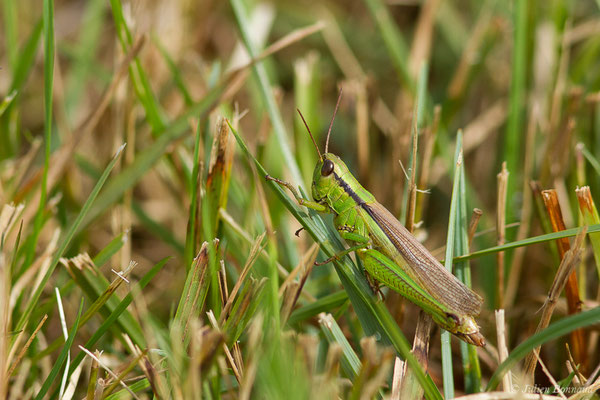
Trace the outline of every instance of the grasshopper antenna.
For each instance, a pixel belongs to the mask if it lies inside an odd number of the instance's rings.
[[[337,113],[342,95],[342,89],[340,86],[340,89],[336,105],[330,124],[327,135],[325,148],[325,152],[327,155],[328,151],[328,147],[330,135],[335,117]]]
[[[315,140],[305,119],[299,109],[297,109],[297,111],[299,114],[308,132],[317,151],[319,155],[319,160],[323,162],[323,158],[317,145]]]

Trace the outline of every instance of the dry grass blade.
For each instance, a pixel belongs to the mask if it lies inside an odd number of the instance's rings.
[[[417,201],[415,215],[415,220],[420,222],[426,206],[428,190],[432,164],[434,150],[440,122],[442,110],[440,105],[435,105],[434,110],[433,121],[431,126],[425,128],[423,135],[424,148],[422,158],[421,167],[417,185],[417,187],[422,189],[417,191]]]
[[[326,24],[322,21],[318,21],[318,22],[303,28],[298,29],[286,35],[270,45],[265,49],[256,57],[244,65],[236,68],[227,72],[226,79],[230,80],[241,72],[246,71],[250,67],[266,58],[299,41],[311,35],[324,29]]]
[[[552,230],[555,232],[561,231],[566,229],[562,216],[561,208],[559,203],[557,194],[555,190],[544,190],[542,193],[542,198],[552,226]],[[576,271],[573,271],[568,275],[565,286],[565,292],[567,301],[569,315],[581,312],[582,308],[582,303],[580,299]],[[577,362],[581,363],[583,371],[587,365],[587,357],[584,333],[579,329],[571,332],[571,338],[574,352]],[[570,247],[569,240],[565,238],[557,240],[558,249],[562,260]]]
[[[175,319],[179,321],[179,324],[182,329],[182,339],[186,339],[190,321],[200,313],[199,309],[208,289],[207,280],[209,265],[208,259],[209,255],[208,242],[204,242],[198,254],[194,259],[187,278],[183,293],[178,306]],[[218,246],[218,241],[214,241],[214,246]]]
[[[393,351],[388,348],[380,352],[378,351],[374,337],[367,337],[362,339],[360,343],[363,355],[360,372],[354,381],[352,393],[352,398],[371,399],[375,397],[378,390],[386,380],[388,371],[395,356]]]
[[[471,247],[473,238],[474,238],[478,224],[480,219],[483,214],[482,210],[478,208],[474,208],[473,210],[471,219],[469,223],[468,232],[468,245],[470,249]]]
[[[263,247],[262,243],[267,232],[263,232],[255,241],[251,249],[245,265],[241,272],[239,277],[228,298],[227,302],[223,308],[219,320],[219,325],[222,325],[227,318],[230,311],[236,299],[238,293],[247,276],[255,262]]]
[[[394,366],[392,378],[392,389],[390,397],[390,400],[400,400],[401,388],[403,384],[404,378],[404,366],[405,362],[398,357],[396,357],[394,362]]]
[[[430,338],[430,332],[433,325],[433,321],[431,317],[421,310],[419,315],[411,352],[422,366],[424,371],[427,371],[428,367],[429,346]],[[400,399],[408,398],[417,399],[423,397],[423,389],[418,382],[411,369],[409,368],[407,363],[404,363],[401,381],[402,381],[399,394]]]
[[[209,320],[214,329],[214,332],[219,334],[221,336],[215,337],[214,335],[209,338],[211,342],[212,347],[210,346],[202,347],[208,349],[217,349],[218,345],[222,346],[227,360],[239,385],[242,381],[243,377],[242,373],[241,364],[238,364],[227,346],[223,333],[219,331],[220,327],[212,311],[209,311],[207,314]],[[202,354],[201,360],[204,360],[208,358],[205,350]],[[213,342],[218,341],[218,344]]]
[[[535,332],[539,332],[548,326],[558,298],[561,292],[567,283],[568,279],[581,256],[581,246],[587,232],[585,228],[577,237],[573,248],[567,251],[564,256],[559,267],[542,309],[542,316]],[[532,378],[537,362],[537,356],[539,353],[539,347],[527,357],[525,364],[525,375]]]
[[[209,203],[211,210],[209,215],[214,216],[210,226],[213,228],[213,232],[217,232],[218,228],[218,219],[219,213],[216,211],[220,208],[226,208],[227,202],[227,196],[230,178],[234,152],[234,141],[233,137],[230,133],[228,124],[224,118],[221,118],[217,125],[218,127],[211,150],[210,163],[208,170],[208,175],[206,181],[206,192],[209,197]]]
[[[248,244],[252,244],[253,240],[249,233],[245,231],[225,209],[220,209],[219,212],[220,216],[224,222],[241,236]],[[289,272],[278,262],[276,263],[279,275],[281,278],[286,279],[289,277]],[[261,249],[260,254],[264,260],[268,260],[269,256],[267,252],[263,249]],[[305,293],[306,297],[314,301],[314,297],[309,294],[310,293]]]
[[[502,246],[505,242],[506,226],[506,207],[508,183],[508,179],[509,173],[506,168],[506,162],[503,162],[501,171],[497,176],[498,183],[497,200],[497,218],[496,222],[497,238],[497,244]],[[497,256],[496,303],[496,308],[500,309],[504,309],[504,292],[505,288],[504,277],[505,265],[504,256],[504,252],[498,252]]]
[[[46,313],[27,341],[17,356],[16,360],[12,364],[6,375],[7,380],[10,377],[23,358],[25,354],[29,348],[32,342],[35,338],[38,332],[40,331],[48,317]],[[10,357],[6,359],[10,362]],[[15,344],[19,343],[17,341]]]
[[[468,83],[469,74],[474,64],[476,59],[480,56],[479,51],[483,44],[487,31],[491,28],[492,14],[489,3],[485,3],[477,19],[476,24],[471,33],[462,53],[460,60],[448,87],[448,97],[455,98],[462,96]]]
[[[281,316],[281,321],[282,325],[286,323],[293,310],[298,300],[304,286],[313,268],[319,249],[318,243],[314,243],[300,261],[298,265],[290,274],[284,283],[280,286],[279,293],[280,298],[285,292],[285,295],[282,301]],[[300,278],[298,282],[293,280],[297,274],[300,274]]]
[[[124,382],[125,378],[138,364],[144,357],[146,355],[143,353],[141,353],[127,363],[124,368],[120,368],[120,372],[116,378],[115,382],[111,383],[103,392],[103,396],[108,396],[119,386],[121,382]]]
[[[562,399],[566,400],[567,399],[562,390],[560,386],[556,381],[555,379],[550,373],[546,366],[541,359],[537,353],[537,352],[532,353],[534,354],[542,369],[544,373],[548,378],[552,384],[555,390],[559,395]]]
[[[475,151],[480,146],[486,142],[505,122],[507,115],[507,103],[505,99],[498,100],[478,115],[465,126],[464,131],[464,150],[465,154],[469,154]]]
[[[506,331],[504,313],[503,309],[495,310],[496,328],[498,348],[498,360],[501,364],[508,356],[508,349],[506,343]],[[510,370],[503,377],[503,389],[508,392],[512,391],[513,386],[512,383],[512,375]]]

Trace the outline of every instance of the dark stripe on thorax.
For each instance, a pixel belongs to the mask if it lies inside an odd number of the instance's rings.
[[[363,199],[360,198],[353,189],[349,186],[347,182],[346,182],[334,172],[334,177],[335,179],[349,196],[360,206],[364,208],[366,204]]]

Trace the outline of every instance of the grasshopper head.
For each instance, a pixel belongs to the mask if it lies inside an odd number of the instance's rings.
[[[313,175],[312,188],[312,196],[315,201],[320,202],[326,199],[328,194],[333,186],[336,185],[336,180],[345,175],[348,169],[344,162],[337,156],[331,153],[327,153],[322,156],[322,159],[317,162]]]

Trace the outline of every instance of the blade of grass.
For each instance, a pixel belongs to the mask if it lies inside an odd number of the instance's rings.
[[[480,214],[476,212],[474,214],[475,219],[468,223],[467,220],[467,204],[466,185],[465,168],[464,162],[459,165],[460,172],[459,191],[457,210],[455,248],[454,254],[460,255],[467,254],[469,250],[469,231],[475,228]],[[467,393],[475,393],[481,391],[481,371],[476,346],[459,341],[463,368],[465,391]],[[471,269],[468,261],[454,263],[454,268],[455,274],[459,280],[463,282],[466,286],[471,287]]]
[[[411,141],[411,150],[409,154],[410,178],[406,183],[404,192],[408,194],[405,205],[402,209],[402,214],[400,220],[405,220],[405,225],[411,233],[413,229],[416,207],[417,183],[417,157],[418,137],[423,128],[426,112],[426,94],[428,72],[429,70],[428,65],[425,61],[421,66],[417,84],[417,97],[414,106]]]
[[[0,104],[0,118],[8,108],[11,105],[17,94],[16,90],[11,91],[7,96],[6,95]]]
[[[119,149],[109,164],[104,171],[82,208],[77,217],[67,232],[60,245],[59,249],[54,255],[47,271],[35,291],[31,296],[27,303],[25,310],[20,316],[14,330],[19,330],[24,329],[34,308],[36,307],[40,296],[45,286],[57,265],[59,260],[63,255],[92,205],[98,194],[116,163],[125,145],[122,145]]]
[[[43,21],[41,17],[39,22],[35,25],[25,44],[18,53],[18,58],[16,64],[12,70],[12,78],[9,93],[17,92],[17,99],[13,104],[18,103],[18,94],[21,93],[22,89],[34,63],[40,38],[42,31]],[[15,128],[19,125],[15,123],[18,119],[18,109],[11,106],[0,119],[0,131],[4,133],[0,137],[0,160],[10,156],[15,153],[21,131]],[[8,0],[2,3],[11,6],[7,3],[13,3],[13,0]],[[5,16],[10,15],[10,11]]]
[[[131,263],[122,276],[116,278],[110,284],[95,265],[91,264],[89,259],[78,257],[68,260],[61,260],[71,275],[74,282],[92,303],[83,315],[80,322],[82,326],[88,322],[94,314],[98,313],[100,317],[104,319],[108,318],[118,305],[120,301],[118,295],[113,295],[118,287],[123,281],[122,277],[128,275],[128,273],[133,267]],[[146,346],[146,342],[140,325],[130,312],[126,311],[117,321],[118,329],[129,337],[133,343],[141,347]],[[39,360],[51,353],[60,347],[60,337],[53,341],[48,347],[34,356],[33,360]]]
[[[542,190],[542,197],[553,231],[558,232],[566,229],[563,218],[557,192],[554,190]],[[569,274],[565,289],[565,293],[567,301],[567,307],[569,315],[581,312],[582,308],[582,302],[579,295],[576,271],[574,270]],[[585,350],[587,348],[585,334],[580,330],[571,331],[571,344],[573,347],[575,359],[582,364],[583,369],[587,367],[587,354]],[[570,244],[568,238],[562,238],[557,240],[557,246],[559,251],[560,259],[564,259],[566,252],[570,249]]]
[[[452,195],[451,199],[445,257],[445,268],[452,273],[453,259],[453,255],[455,247],[457,214],[459,210],[460,181],[461,179],[461,166],[463,162],[462,147],[462,132],[458,131],[456,142],[455,159],[456,161],[454,174]],[[441,337],[442,366],[444,399],[450,399],[454,398],[454,379],[452,361],[452,354],[450,342],[451,335],[448,331],[442,330]]]
[[[141,392],[141,391],[151,387],[150,383],[146,377],[137,382],[128,385],[129,389],[135,393]],[[131,394],[125,388],[119,391],[106,397],[105,400],[118,400],[127,399],[131,398]]]
[[[95,266],[99,268],[109,261],[110,258],[121,248],[125,241],[129,238],[122,233],[118,235],[96,255],[93,259]]]
[[[322,312],[327,312],[331,313],[333,309],[341,306],[348,301],[348,294],[344,291],[339,291],[334,293],[324,296],[309,304],[293,311],[288,320],[288,324],[293,325],[294,324],[315,316]]]
[[[497,175],[496,228],[497,244],[502,246],[505,242],[506,228],[506,209],[507,193],[509,178],[509,172],[506,167],[506,162],[503,162],[501,171]],[[496,309],[504,309],[505,305],[505,256],[504,252],[497,252],[497,259],[496,287],[495,306]]]
[[[563,238],[566,238],[575,236],[582,231],[583,228],[579,227],[577,228],[573,228],[561,231],[532,237],[522,240],[511,242],[501,246],[496,246],[475,252],[462,256],[455,257],[453,262],[468,260],[486,255],[493,254],[500,251],[504,251],[520,247],[552,241]],[[597,224],[588,226],[588,233],[595,233],[600,232],[600,224]]]
[[[49,164],[51,148],[52,128],[53,81],[54,75],[54,5],[53,0],[44,0],[43,5],[43,25],[44,47],[44,141],[45,145],[44,150],[44,163],[41,182],[40,200],[37,212],[34,221],[34,225],[29,249],[26,252],[26,256],[24,264],[27,268],[31,263],[35,254],[35,250],[38,238],[43,224],[47,193],[47,184]]]
[[[321,314],[319,317],[319,324],[325,337],[329,343],[337,343],[342,349],[341,367],[346,375],[351,381],[355,380],[361,368],[361,363],[359,358],[350,344],[339,326],[331,314]]]
[[[592,198],[589,186],[586,186],[576,189],[576,193],[579,204],[579,207],[583,217],[584,222],[588,225],[600,224],[600,217],[596,208],[593,198]],[[592,246],[598,277],[600,277],[600,233],[594,233],[589,235]]]
[[[20,92],[32,68],[34,63],[38,45],[41,37],[43,25],[43,17],[33,28],[31,33],[24,46],[18,52],[19,57],[13,71],[12,79],[10,87],[10,91],[16,91]],[[10,0],[7,3],[14,1]]]
[[[559,296],[567,283],[568,277],[580,260],[582,251],[581,248],[585,233],[582,233],[577,236],[573,248],[567,251],[563,257],[555,275],[554,279],[542,308],[542,314],[536,332],[540,331],[548,326]],[[538,346],[533,352],[528,355],[525,361],[525,376],[530,378],[532,382],[534,377],[534,372],[538,362],[538,357],[540,348]]]
[[[80,317],[83,309],[83,299],[81,299],[80,305],[77,317],[75,321],[63,348],[61,351],[50,372],[36,396],[35,399],[39,400],[45,397],[50,387],[54,382],[67,357],[76,335]]]
[[[208,259],[208,247],[218,245],[218,240],[213,244],[209,244],[208,242],[204,242],[198,254],[194,259],[188,271],[183,290],[180,297],[174,320],[182,336],[182,340],[187,341],[187,328],[190,320],[197,317],[203,307],[210,281],[207,281]]]
[[[507,219],[513,220],[516,214],[515,208],[513,204],[512,197],[516,189],[516,184],[519,180],[521,175],[522,121],[525,99],[527,67],[528,13],[528,1],[524,0],[517,0],[514,5],[513,12],[514,39],[513,44],[512,70],[509,105],[509,110],[504,147],[504,155],[502,159],[506,160],[508,170],[512,173],[515,178],[509,181],[507,191],[508,197],[507,208],[508,212]]]
[[[17,9],[15,0],[6,0],[2,2],[3,17],[4,27],[5,43],[9,64],[14,75],[17,66],[19,57],[18,50],[18,43],[17,39],[18,35],[18,29],[17,22],[19,21],[17,17]]]

